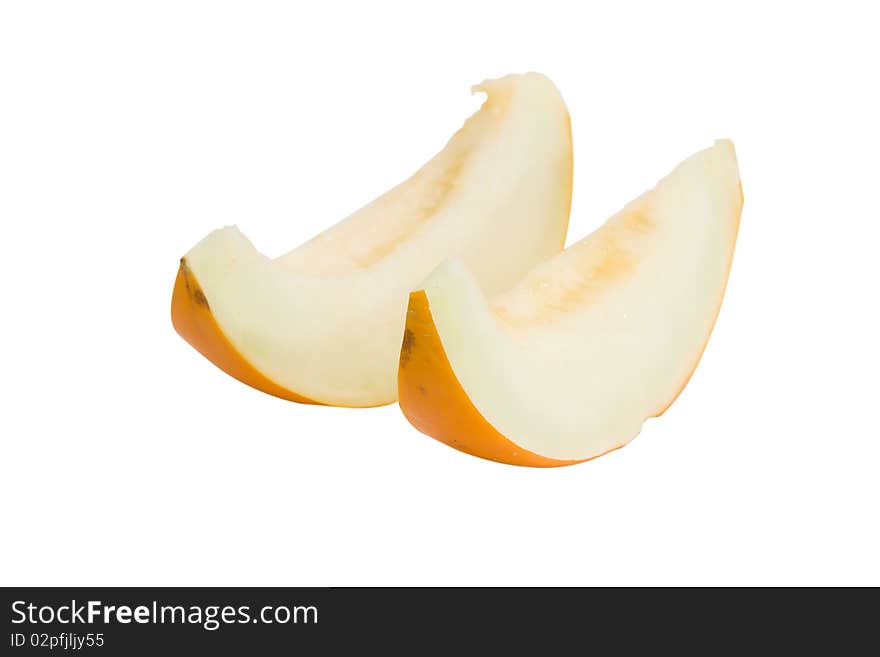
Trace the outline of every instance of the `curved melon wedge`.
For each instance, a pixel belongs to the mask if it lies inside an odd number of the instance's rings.
[[[489,294],[508,288],[538,263],[559,252],[564,245],[571,199],[572,153],[569,115],[555,86],[542,75],[528,73],[486,82],[474,88],[487,94],[487,101],[450,140],[446,147],[408,180],[287,255],[272,260],[258,252],[235,226],[211,233],[183,257],[172,298],[172,320],[179,333],[221,369],[257,389],[295,401],[354,407],[382,405],[396,401],[398,357],[408,294],[443,260],[457,256],[470,268],[478,285]]]
[[[742,207],[742,195],[734,148],[729,141],[721,141],[683,162],[653,189],[631,203],[592,234],[534,269],[512,289],[487,299],[464,264],[453,260],[442,264],[410,298],[398,376],[400,407],[415,428],[457,449],[494,461],[527,466],[561,466],[588,460],[625,445],[638,434],[645,419],[662,414],[682,390],[699,361],[719,311],[731,263]]]

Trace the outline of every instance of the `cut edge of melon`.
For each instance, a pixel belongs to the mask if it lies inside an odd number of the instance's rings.
[[[418,290],[410,294],[399,366],[398,389],[400,408],[410,423],[421,432],[460,451],[485,459],[512,465],[549,468],[567,466],[588,461],[623,447],[625,443],[586,459],[569,460],[546,457],[525,449],[500,433],[476,408],[452,368],[435,325],[426,291]]]
[[[731,248],[725,276],[721,290],[721,300],[717,305],[715,313],[702,346],[698,352],[695,360],[677,391],[665,405],[658,411],[647,417],[646,420],[659,417],[666,413],[677,400],[689,383],[696,371],[708,346],[709,341],[713,333],[720,314],[730,277],[735,252],[735,248]],[[741,221],[741,214],[744,204],[744,198],[741,181],[738,181],[738,188],[740,200],[739,207],[739,215],[735,224],[732,242],[735,246],[737,240]]]
[[[254,388],[289,401],[317,405],[326,405],[322,402],[312,399],[281,386],[264,375],[247,360],[228,338],[216,320],[211,310],[209,301],[195,275],[187,264],[186,259],[182,257],[173,289],[171,309],[172,322],[177,333],[198,351],[220,369],[236,379]]]

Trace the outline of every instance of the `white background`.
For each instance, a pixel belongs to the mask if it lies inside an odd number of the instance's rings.
[[[880,584],[878,380],[878,184],[880,180],[877,17],[866,3],[607,3],[605,9],[544,1],[525,3],[381,3],[141,2],[5,2],[0,9],[0,211],[3,293],[0,488],[0,583],[121,585],[614,584]],[[671,409],[624,449],[580,466],[545,471],[504,466],[460,454],[412,429],[395,406],[359,411],[295,405],[247,388],[213,367],[174,333],[168,311],[179,257],[212,228],[235,223],[268,255],[282,254],[403,179],[429,158],[482,101],[467,89],[484,78],[529,70],[544,72],[560,87],[573,117],[576,192],[568,242],[577,240],[693,152],[727,136],[737,145],[746,204],[729,288],[714,335],[692,381]]]

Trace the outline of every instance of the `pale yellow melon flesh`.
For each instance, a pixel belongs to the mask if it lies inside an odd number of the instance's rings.
[[[418,428],[455,447],[486,458],[523,465],[563,465],[585,460],[622,446],[638,434],[645,419],[662,413],[682,390],[700,358],[720,308],[731,263],[742,207],[742,192],[732,143],[723,140],[685,161],[654,188],[625,207],[598,230],[536,268],[510,290],[492,297],[482,292],[465,264],[452,259],[438,268],[412,297],[399,373],[400,408]]]
[[[536,264],[562,250],[571,202],[572,158],[570,124],[566,106],[553,84],[540,74],[526,74],[489,81],[475,88],[487,94],[487,100],[439,154],[408,180],[297,249],[275,260],[260,254],[235,226],[213,232],[184,256],[173,305],[174,325],[197,349],[233,376],[265,391],[292,400],[346,406],[375,406],[397,400],[396,371],[408,295],[442,260],[455,256],[467,264],[480,288],[491,294],[507,288]]]

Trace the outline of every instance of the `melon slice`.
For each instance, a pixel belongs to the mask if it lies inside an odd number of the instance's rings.
[[[294,401],[358,407],[388,404],[397,399],[397,368],[408,295],[441,261],[455,256],[467,265],[479,287],[491,294],[510,287],[535,265],[563,249],[571,200],[572,152],[569,115],[555,85],[539,74],[525,74],[486,82],[474,88],[487,94],[487,100],[440,152],[413,176],[346,219],[286,255],[273,260],[258,252],[235,226],[211,233],[182,258],[173,294],[172,317],[175,328],[193,346],[227,373],[260,390]]]
[[[581,462],[623,446],[638,434],[645,419],[662,414],[684,387],[701,357],[720,307],[733,254],[743,201],[735,152],[730,141],[720,141],[682,163],[653,189],[635,200],[591,235],[535,268],[513,288],[495,296],[483,293],[465,263],[454,260],[442,264],[410,298],[398,373],[400,407],[415,428],[462,451],[496,461],[527,466],[558,466]]]

